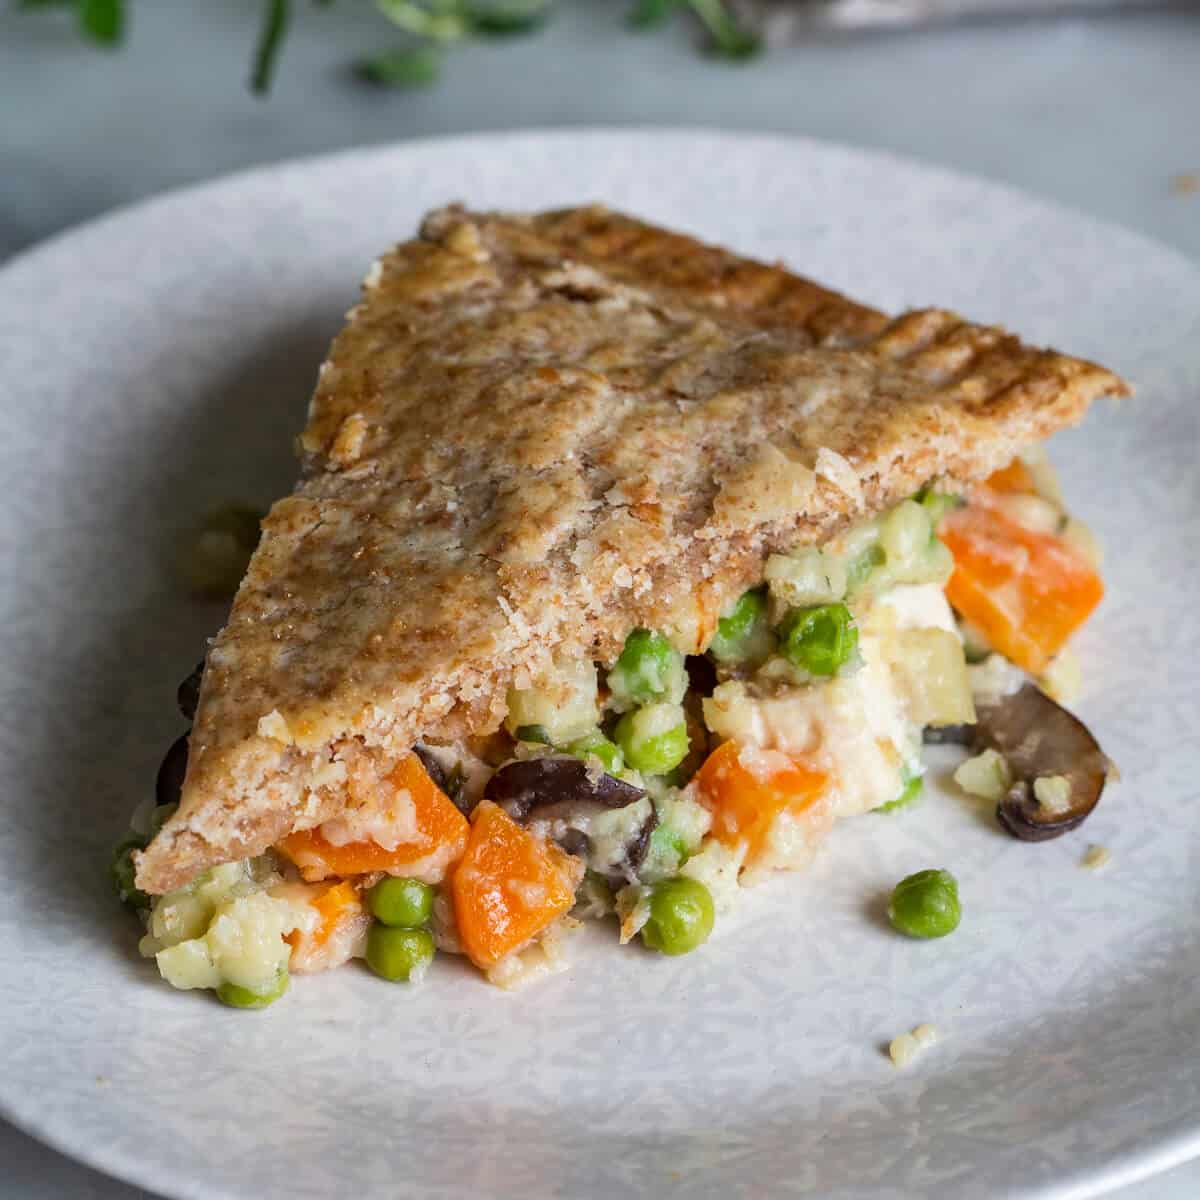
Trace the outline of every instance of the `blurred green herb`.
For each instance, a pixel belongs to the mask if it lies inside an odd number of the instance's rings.
[[[438,42],[449,42],[463,39],[470,31],[469,21],[462,5],[455,0],[433,0],[429,3],[423,3],[418,0],[376,0],[376,7],[393,25],[415,36]]]
[[[361,61],[357,69],[360,76],[370,82],[387,87],[400,88],[426,86],[438,78],[441,66],[441,55],[438,49],[430,46],[419,46],[408,49],[395,50]]]
[[[110,47],[119,44],[123,37],[125,24],[125,9],[124,0],[18,0],[18,7],[24,9],[36,9],[54,7],[74,9],[80,32],[89,40],[99,45]]]
[[[481,5],[468,3],[467,14],[473,32],[484,36],[503,37],[534,32],[545,24],[550,14],[550,0],[501,0],[501,2]]]
[[[442,57],[439,49],[472,38],[528,34],[542,27],[550,15],[555,0],[373,0],[380,14],[410,38],[408,44],[362,59],[356,66],[359,77],[379,86],[402,88],[428,85],[439,77]],[[633,29],[648,30],[662,26],[679,10],[690,9],[706,29],[712,53],[731,60],[745,59],[761,51],[760,39],[736,20],[723,0],[634,0],[627,21]],[[81,33],[95,44],[111,47],[123,41],[127,21],[126,0],[15,0],[21,9],[73,8]],[[262,0],[261,23],[253,57],[249,87],[259,95],[268,93],[293,15],[293,0]],[[330,7],[334,0],[311,0],[318,7]]]
[[[637,29],[647,30],[659,27],[672,15],[679,6],[680,0],[635,0],[627,19],[630,26]]]
[[[123,0],[79,0],[79,21],[85,35],[95,42],[106,45],[114,45],[120,42],[124,31],[124,7]]]
[[[704,24],[710,35],[714,52],[722,56],[733,59],[745,59],[755,55],[761,50],[761,41],[757,36],[742,28],[729,12],[722,0],[689,0],[690,6]]]
[[[255,52],[251,80],[251,88],[255,93],[264,94],[269,90],[279,52],[290,21],[290,0],[267,0],[259,39]]]

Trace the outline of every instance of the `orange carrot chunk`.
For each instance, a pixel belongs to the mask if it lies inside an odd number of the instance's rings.
[[[474,812],[466,850],[451,878],[451,892],[460,941],[468,957],[479,967],[486,970],[537,935],[574,904],[573,863],[559,848],[535,838],[491,801],[482,801]]]
[[[319,828],[295,832],[282,839],[277,848],[298,867],[304,880],[312,882],[331,876],[351,876],[377,871],[403,874],[408,869],[436,874],[459,858],[467,841],[468,821],[432,780],[416,755],[410,754],[399,762],[386,780],[398,793],[406,792],[411,802],[411,834],[390,849],[370,840],[335,845],[328,841]]]
[[[320,917],[320,924],[313,932],[313,940],[318,945],[322,945],[327,941],[341,921],[349,915],[356,915],[363,910],[357,889],[348,881],[342,881],[324,889],[312,902]]]
[[[1033,476],[1027,465],[1019,458],[1014,458],[1009,464],[995,472],[985,481],[985,485],[994,491],[1008,493],[1036,493],[1037,489]]]
[[[343,921],[351,917],[360,915],[364,910],[357,889],[350,882],[343,881],[317,889],[307,903],[318,913],[319,922],[309,933],[303,933],[297,929],[285,935],[285,939],[295,948],[310,952],[325,945]]]
[[[972,505],[948,514],[939,527],[939,536],[953,554],[956,567],[945,589],[950,605],[981,631],[991,646],[1028,672],[1039,675],[1096,607],[1103,595],[1102,581],[1089,562],[1072,546],[1059,537],[1026,529],[990,507]]]
[[[737,742],[726,741],[710,754],[697,774],[699,800],[713,813],[712,836],[731,847],[746,843],[748,863],[765,851],[772,824],[778,815],[786,811],[799,816],[819,801],[828,781],[827,776],[775,751],[750,751],[744,756]]]

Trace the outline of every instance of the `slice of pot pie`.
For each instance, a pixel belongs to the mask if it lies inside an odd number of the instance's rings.
[[[119,848],[118,887],[146,921],[142,949],[176,987],[212,988],[229,1004],[259,1008],[280,995],[290,976],[362,957],[385,979],[418,979],[438,950],[467,955],[492,981],[509,986],[558,967],[580,918],[616,916],[621,938],[673,955],[700,945],[745,883],[807,860],[837,819],[904,804],[921,788],[923,735],[971,742],[979,753],[960,768],[964,786],[996,798],[1002,823],[1019,837],[1049,837],[1081,821],[1100,795],[1108,765],[1089,733],[1050,697],[1070,685],[1068,640],[1102,596],[1092,540],[1065,509],[1038,444],[1101,397],[1129,390],[1111,372],[934,309],[891,318],[789,273],[597,207],[528,215],[476,214],[454,206],[429,215],[419,236],[378,261],[318,377],[295,492],[273,506],[225,627],[181,695],[194,724],[163,765],[157,807]]]

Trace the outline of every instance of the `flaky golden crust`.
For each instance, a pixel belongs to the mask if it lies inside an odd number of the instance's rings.
[[[181,809],[138,862],[138,883],[153,893],[181,884],[206,865],[263,850],[292,828],[312,826],[337,809],[346,748],[396,758],[417,740],[493,730],[502,719],[507,686],[537,678],[555,657],[610,660],[632,626],[667,629],[698,650],[722,606],[759,578],[767,553],[823,539],[848,521],[891,505],[933,477],[976,478],[1007,462],[1018,448],[1079,420],[1092,398],[1128,391],[1109,371],[932,309],[889,318],[788,273],[594,207],[527,217],[473,214],[453,207],[430,215],[419,239],[399,246],[378,263],[322,370],[302,443],[305,470],[294,494],[274,505],[228,623],[209,653]]]

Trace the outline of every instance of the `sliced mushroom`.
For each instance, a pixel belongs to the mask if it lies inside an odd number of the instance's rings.
[[[628,827],[623,841],[614,847],[610,844],[607,856],[600,853],[604,842],[595,836],[595,827],[604,823],[606,817],[613,815],[614,810],[605,810],[595,814],[592,823],[592,832],[588,834],[583,857],[590,867],[602,876],[615,888],[640,882],[640,872],[648,853],[652,835],[658,824],[657,809],[648,794],[626,808],[635,823]]]
[[[487,785],[484,795],[504,808],[515,821],[524,822],[536,808],[539,818],[553,818],[560,807],[587,804],[597,808],[621,808],[640,799],[646,794],[644,790],[605,773],[591,769],[583,760],[565,756],[546,756],[512,761],[498,769]]]
[[[689,744],[688,753],[675,769],[672,778],[681,788],[699,770],[709,753],[709,733],[703,718],[702,699],[694,693],[689,692],[684,701],[684,705]]]
[[[413,746],[413,750],[436,785],[464,815],[470,816],[483,794],[484,788],[497,766],[508,760],[512,754],[512,743],[505,733],[507,752],[491,763],[478,756],[477,749],[489,749],[480,738],[448,743],[421,742]]]
[[[710,696],[718,683],[717,669],[712,659],[705,655],[689,655],[685,661],[689,691],[696,694],[701,698]]]
[[[620,884],[629,884],[638,882],[638,875],[649,851],[652,836],[658,825],[657,812],[653,803],[647,799],[649,810],[647,817],[642,821],[634,835],[626,842],[623,869],[620,873]],[[609,882],[617,882],[610,873]]]
[[[179,802],[188,763],[188,748],[190,730],[178,738],[169,748],[160,765],[156,779],[156,804],[160,806]]]
[[[977,706],[975,750],[993,749],[1005,757],[1015,782],[996,810],[1000,823],[1013,836],[1029,842],[1051,839],[1079,826],[1096,807],[1112,767],[1087,726],[1031,683],[1009,695]],[[1036,780],[1055,777],[1066,779],[1069,789],[1065,803],[1051,810],[1037,800],[1035,793]]]
[[[619,886],[635,881],[648,851],[651,836],[657,825],[657,813],[645,790],[599,771],[580,759],[562,756],[547,756],[505,763],[492,777],[483,794],[501,806],[514,820],[527,825],[536,822],[567,852],[589,860],[595,850],[587,829],[600,814],[639,804],[646,811],[620,849],[617,859],[588,864]]]
[[[975,726],[963,724],[942,726],[927,726],[923,732],[923,742],[927,745],[935,745],[948,744],[968,746],[972,744],[976,736]]]
[[[177,704],[183,716],[190,721],[194,720],[195,714],[198,704],[199,695],[205,663],[202,659],[190,674],[179,685],[177,691]]]

